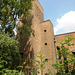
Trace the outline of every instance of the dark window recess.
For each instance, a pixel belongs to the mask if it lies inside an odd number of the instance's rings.
[[[54,39],[54,43],[56,43],[55,38]]]
[[[45,59],[45,61],[48,61],[48,59]]]
[[[73,53],[72,54],[75,56],[75,50],[71,52]]]
[[[61,50],[60,49],[58,45],[57,47],[57,51]]]
[[[46,32],[46,30],[43,31]]]
[[[47,43],[44,44],[47,45]]]
[[[53,42],[56,43],[56,41]]]
[[[61,59],[61,53],[59,53],[58,58]],[[58,45],[57,47],[57,51],[60,51],[60,49]]]
[[[23,53],[20,53],[21,57],[22,60],[23,58]]]

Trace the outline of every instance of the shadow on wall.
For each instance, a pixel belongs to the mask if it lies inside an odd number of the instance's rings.
[[[29,39],[31,35],[27,34],[24,30],[20,29],[18,32],[18,35],[17,35],[19,43],[20,43],[19,47],[22,59],[22,63],[25,62],[25,64],[23,66],[23,73],[24,71],[26,75],[29,75],[30,68],[25,68],[25,66],[27,66],[32,67],[33,65],[32,60],[30,60],[34,58],[34,52],[32,47],[31,46],[31,41]],[[27,26],[31,29],[32,22],[33,16],[28,20],[30,25]],[[22,25],[22,27],[23,27],[23,26]]]

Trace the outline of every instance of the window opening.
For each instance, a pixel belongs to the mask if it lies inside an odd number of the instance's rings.
[[[45,59],[45,61],[48,61],[48,59]]]
[[[59,52],[58,58],[61,59],[61,53]],[[58,45],[57,47],[57,51],[60,51],[60,49]]]
[[[47,43],[44,44],[47,45]]]
[[[46,30],[43,31],[46,32]]]
[[[75,58],[75,50],[73,52],[72,50],[72,54],[74,55]]]
[[[58,45],[57,47],[57,51],[61,50],[60,49]]]
[[[56,41],[53,42],[56,43]]]

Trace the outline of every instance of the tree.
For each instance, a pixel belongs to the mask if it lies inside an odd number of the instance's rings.
[[[31,14],[30,13],[30,9],[32,9],[32,1],[34,0],[0,0],[0,24],[1,26],[0,27],[1,33],[5,33],[3,32],[7,33],[8,32],[13,35],[13,29],[17,26],[19,21],[21,21],[23,25],[22,29],[26,31],[24,32],[31,33],[32,31],[30,27],[29,28],[30,22],[29,24],[28,17],[29,19]]]
[[[5,34],[4,35],[0,34],[0,60],[1,58],[0,62],[3,61],[7,62],[2,65],[5,67],[1,68],[1,67],[0,65],[0,70],[3,69],[4,68],[13,69],[17,67],[20,63],[20,59],[19,46],[18,48],[19,44],[16,40],[12,39],[14,38],[9,37],[9,35]],[[0,64],[1,66],[1,62]]]
[[[73,52],[69,50],[69,47],[73,45],[75,45],[70,42],[74,39],[75,39],[75,38],[72,38],[71,35],[66,35],[65,37],[68,39],[63,39],[59,42],[56,42],[60,44],[60,48],[59,46],[60,50],[58,52],[57,50],[57,55],[63,57],[57,60],[57,61],[53,66],[58,70],[57,75],[71,75],[71,72],[75,70],[74,66],[75,64],[75,56],[71,53]]]
[[[18,48],[19,44],[18,41],[17,41],[10,37],[11,36],[15,35],[14,34],[13,29],[16,28],[17,28],[19,22],[22,22],[23,26],[20,28],[19,29],[19,30],[23,30],[25,32],[29,34],[34,32],[33,31],[30,26],[31,24],[29,23],[29,19],[31,16],[31,11],[30,11],[32,8],[32,1],[34,0],[0,0],[0,60],[1,58],[0,62],[1,62],[0,64],[0,68],[1,67],[2,64],[4,66],[1,68],[0,69],[1,71],[1,69],[6,68],[12,69],[16,68],[16,66],[20,64],[20,60],[19,47]],[[2,63],[1,61],[5,61]]]

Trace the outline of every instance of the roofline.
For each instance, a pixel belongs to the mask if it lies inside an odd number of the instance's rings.
[[[38,1],[41,6],[41,7],[43,10],[44,12],[44,9],[39,1]]]
[[[51,21],[50,20],[49,18],[48,20],[46,20],[39,23],[41,23],[50,22],[53,28],[53,25]]]
[[[46,20],[40,23],[43,23],[51,20],[48,20],[50,19]]]
[[[53,36],[59,36],[69,34],[75,33],[75,30],[74,32],[70,32],[61,34],[55,35]]]
[[[37,0],[39,4],[43,11],[43,15],[44,13],[44,9],[39,1]],[[40,9],[40,11],[41,11],[41,10]]]
[[[53,25],[51,21],[50,20],[51,19],[45,20],[39,23],[43,23],[48,21]]]

